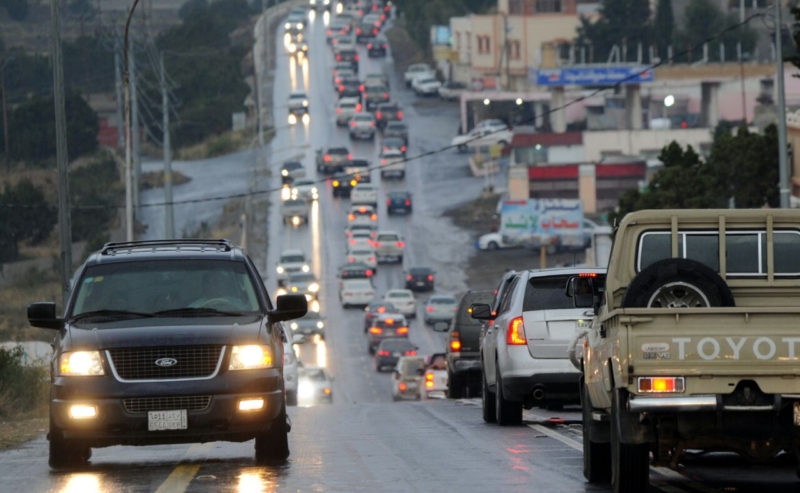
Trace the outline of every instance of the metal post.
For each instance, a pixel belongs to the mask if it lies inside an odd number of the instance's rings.
[[[169,105],[163,54],[163,51],[160,56],[160,86],[162,95],[163,129],[164,188],[165,200],[165,238],[170,239],[174,238],[174,226],[172,188],[171,157],[169,121]]]
[[[134,0],[127,17],[124,35],[123,53],[125,57],[123,82],[125,135],[125,167],[126,189],[126,237],[127,241],[133,241],[133,218],[132,195],[132,183],[131,146],[130,115],[131,111],[130,102],[130,79],[128,70],[129,64],[129,48],[128,37],[131,19],[139,0]]]
[[[117,116],[117,144],[120,149],[124,147],[124,135],[123,108],[122,83],[122,70],[120,57],[118,51],[115,51],[114,57],[115,67],[115,78],[116,100],[117,106],[116,110]]]
[[[135,65],[134,58],[133,43],[129,47],[130,52],[128,60],[129,80],[129,87],[131,106],[131,127],[133,167],[133,179],[132,183],[133,203],[135,215],[138,215],[139,209],[139,191],[141,167],[140,152],[140,120],[139,116]]]
[[[786,112],[784,82],[784,72],[782,46],[782,34],[781,5],[780,0],[775,0],[775,7],[776,29],[775,34],[776,38],[777,70],[778,114],[778,142],[780,189],[780,204],[781,208],[789,208],[790,204],[789,172],[788,168],[787,147]]]
[[[63,68],[60,34],[58,0],[51,0],[52,44],[52,59],[54,82],[55,121],[56,137],[56,148],[58,187],[58,215],[59,225],[62,297],[65,309],[69,298],[72,263],[69,185],[68,164],[68,155],[66,133],[65,100],[64,93]]]
[[[7,170],[10,172],[10,146],[9,131],[7,115],[7,93],[5,85],[5,66],[10,59],[5,59],[0,67],[0,92],[2,92],[2,114],[4,134],[5,162]]]

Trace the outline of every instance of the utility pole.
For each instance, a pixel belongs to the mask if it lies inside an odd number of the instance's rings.
[[[8,172],[10,172],[10,147],[9,132],[7,114],[7,93],[5,85],[5,68],[7,64],[11,59],[10,57],[4,60],[0,66],[0,92],[2,92],[2,116],[4,135],[5,163]]]
[[[506,91],[510,90],[511,81],[510,80],[510,43],[508,37],[510,30],[508,23],[508,15],[504,13],[504,37],[505,45],[506,67]]]
[[[121,61],[119,51],[119,47],[117,44],[115,51],[114,59],[115,63],[115,78],[116,100],[117,132],[117,145],[119,149],[124,148],[124,126],[123,117],[122,72]]]
[[[172,188],[171,157],[169,121],[169,106],[163,51],[160,55],[160,85],[162,97],[163,125],[163,148],[164,170],[165,215],[165,238],[170,239],[174,238],[174,228]]]
[[[133,241],[133,226],[132,187],[131,140],[131,125],[130,76],[128,69],[130,65],[129,55],[131,54],[131,49],[129,46],[129,30],[132,17],[139,0],[133,0],[133,1],[126,20],[123,42],[123,53],[125,57],[123,80],[125,136],[125,168],[126,190],[126,241]]]
[[[66,134],[65,101],[64,92],[63,69],[60,34],[58,0],[51,0],[52,58],[54,86],[56,144],[58,191],[58,216],[59,224],[62,297],[65,309],[69,298],[72,269],[71,232],[69,191],[68,154]]]
[[[138,215],[139,209],[139,191],[141,167],[140,152],[140,123],[138,105],[136,78],[136,68],[135,68],[133,43],[132,42],[129,49],[128,62],[128,68],[130,80],[131,121],[133,169],[133,178],[132,185],[134,216]]]
[[[775,38],[777,61],[777,75],[778,109],[778,129],[780,193],[780,208],[790,208],[790,198],[789,175],[787,152],[786,108],[785,101],[784,76],[784,63],[782,49],[782,35],[781,4],[780,0],[775,0],[775,14],[776,24]]]

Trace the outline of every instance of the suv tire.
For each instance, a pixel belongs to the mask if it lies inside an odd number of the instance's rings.
[[[269,430],[258,434],[255,440],[255,457],[257,463],[280,463],[285,462],[288,458],[290,453],[288,443],[288,430],[285,403],[280,413],[271,424]]]
[[[712,269],[702,263],[687,259],[674,258],[658,261],[644,269],[634,277],[627,290],[622,304],[624,308],[673,307],[690,307],[694,306],[717,307],[735,307],[735,302],[730,289],[722,278]]]
[[[505,398],[502,385],[502,378],[500,372],[499,366],[496,366],[496,387],[495,391],[496,413],[496,417],[497,423],[501,426],[512,426],[521,424],[522,420],[522,403],[510,401]]]
[[[589,483],[598,484],[606,484],[610,481],[611,471],[611,456],[610,445],[607,443],[599,443],[591,441],[590,423],[592,423],[592,410],[588,390],[583,384],[581,398],[582,403],[583,455],[583,472],[584,476]]]
[[[86,465],[91,457],[91,448],[82,444],[78,440],[64,438],[63,433],[55,424],[51,415],[50,420],[50,430],[48,435],[49,441],[49,465],[52,469],[63,470],[67,470],[78,469]]]
[[[460,375],[448,371],[448,384],[447,397],[450,399],[459,399],[463,398],[464,394],[463,389],[463,381]]]
[[[486,381],[485,372],[482,372],[482,408],[483,420],[487,423],[496,423],[496,411],[495,394],[491,392]]]
[[[649,481],[650,444],[621,444],[619,433],[619,415],[621,407],[620,398],[620,392],[615,391],[612,400],[612,408],[610,420],[611,477],[612,489],[614,493],[640,493],[648,490]]]

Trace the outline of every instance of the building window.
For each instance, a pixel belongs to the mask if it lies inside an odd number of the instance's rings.
[[[561,12],[562,9],[561,0],[536,0],[536,13],[556,13]]]
[[[514,15],[520,15],[524,13],[523,0],[509,0],[509,14]]]
[[[455,44],[454,48],[455,50],[459,50],[461,46],[461,33],[457,31],[455,34]]]
[[[489,36],[477,36],[478,44],[478,52],[483,54],[491,52],[491,45]]]
[[[520,40],[509,40],[509,60],[520,60],[520,55],[521,51],[520,46]]]

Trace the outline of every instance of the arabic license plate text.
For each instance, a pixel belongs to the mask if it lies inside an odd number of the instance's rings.
[[[169,411],[148,411],[148,430],[153,431],[176,430],[187,429],[187,410],[171,410]]]
[[[581,320],[577,321],[577,328],[580,329],[590,329],[592,325],[592,321],[590,320]]]

